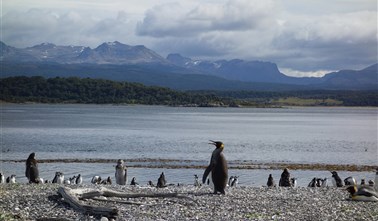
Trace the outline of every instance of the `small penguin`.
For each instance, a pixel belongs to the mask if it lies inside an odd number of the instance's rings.
[[[56,172],[54,177],[52,181],[52,183],[57,183],[58,181],[58,179],[60,172]]]
[[[343,187],[343,184],[341,179],[338,175],[336,171],[332,171],[332,173],[331,171],[333,179],[332,182],[335,187]]]
[[[73,177],[69,178],[70,184],[76,184],[76,180],[77,178],[75,174]]]
[[[57,182],[59,184],[63,184],[65,179],[63,178],[65,178],[63,173],[61,172],[60,171]]]
[[[291,186],[295,188],[297,187],[297,178],[294,178],[294,177],[290,179],[291,183]]]
[[[324,178],[323,180],[322,178],[321,187],[327,187],[328,185],[327,181],[328,183],[327,178]]]
[[[9,177],[7,177],[6,182],[6,183],[15,184],[16,182],[16,175],[12,174],[14,175],[12,175]]]
[[[78,175],[75,181],[75,184],[79,185],[82,184],[82,179],[81,174],[78,174]]]
[[[355,185],[353,186],[348,186],[346,190],[350,193],[350,199],[352,200],[361,201],[378,202],[378,193],[373,190],[373,189],[365,187],[358,187]]]
[[[272,174],[269,174],[268,181],[267,182],[267,186],[270,187],[274,187],[275,186],[275,182],[272,176]]]
[[[308,185],[308,187],[316,187],[316,177],[314,177],[310,182]]]
[[[56,172],[54,177],[52,181],[52,183],[63,184],[64,184],[64,174],[61,172]]]
[[[5,183],[5,175],[4,177],[3,173],[0,172],[0,184]]]
[[[230,176],[228,182],[228,184],[226,185],[231,186],[232,183],[234,179],[234,176]]]
[[[361,179],[361,184],[359,185],[366,185],[365,180],[366,179]]]
[[[194,186],[198,187],[201,186],[200,181],[199,183],[199,178],[197,174],[195,174],[194,177]]]
[[[206,179],[211,171],[211,175],[212,181],[214,185],[214,189],[213,193],[216,194],[219,192],[222,194],[225,194],[225,189],[227,184],[228,176],[228,169],[227,162],[222,152],[224,148],[224,144],[222,142],[218,141],[214,141],[210,140],[212,143],[209,144],[215,145],[216,148],[212,153],[209,166],[206,169],[204,173],[202,178],[202,182],[205,183]]]
[[[38,183],[41,184],[45,183],[44,179],[42,178],[38,178]]]
[[[374,187],[375,186],[375,182],[373,180],[369,180],[369,182],[368,180],[369,186]]]
[[[357,183],[355,179],[355,178],[350,176],[350,177],[345,178],[344,181],[345,186],[352,186],[357,185]]]
[[[92,184],[101,184],[102,179],[101,178],[100,176],[93,176],[92,180],[91,181]]]
[[[123,160],[119,159],[117,162],[115,175],[116,183],[116,184],[121,185],[126,185],[127,181],[127,169],[125,165]]]
[[[111,177],[109,176],[106,180],[102,180],[101,183],[102,184],[107,185],[111,185],[112,183]]]
[[[239,183],[238,176],[234,176],[233,181],[231,183],[231,187],[236,187],[238,184]]]
[[[290,176],[290,174],[287,168],[285,168],[281,175],[281,177],[279,181],[279,186],[282,187],[291,187]]]
[[[130,184],[131,185],[135,186],[140,185],[136,182],[136,178],[134,177],[133,177]]]
[[[147,186],[154,187],[155,187],[155,186],[151,180],[149,182],[148,180]]]
[[[163,171],[158,179],[157,186],[155,187],[159,188],[162,188],[167,186],[166,183],[164,172]]]
[[[39,172],[38,168],[37,161],[35,158],[35,152],[31,153],[26,161],[26,166],[25,175],[28,179],[30,184],[31,183],[38,183],[39,181]]]

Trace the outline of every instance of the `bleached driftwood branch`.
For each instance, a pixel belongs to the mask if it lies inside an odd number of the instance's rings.
[[[109,199],[97,198],[102,196],[105,197],[131,198],[139,198],[143,197],[152,198],[180,198],[189,200],[193,202],[198,205],[198,203],[193,199],[187,196],[180,195],[177,193],[155,193],[145,194],[141,193],[133,194],[115,191],[105,188],[101,188],[100,190],[92,189],[70,189],[63,187],[59,187],[58,191],[62,196],[67,203],[68,203],[74,208],[84,213],[89,214],[93,214],[100,215],[108,217],[115,217],[118,213],[118,209],[114,208],[101,207],[86,205],[80,202],[80,200],[91,199],[110,202],[120,203],[125,204],[146,205],[151,206],[159,204],[146,204],[134,202],[111,200]]]
[[[83,192],[79,198],[80,199],[85,199],[92,198],[100,196],[109,197],[129,198],[134,198],[147,197],[152,198],[177,197],[181,197],[176,193],[155,193],[147,194],[139,193],[133,194],[115,191],[106,188],[102,188],[99,190],[95,190],[88,192]]]
[[[100,207],[96,206],[92,206],[81,203],[74,193],[72,193],[70,189],[63,187],[59,187],[58,192],[70,206],[77,210],[82,212],[85,214],[100,215],[108,217],[116,217],[118,214],[118,210],[115,208]]]

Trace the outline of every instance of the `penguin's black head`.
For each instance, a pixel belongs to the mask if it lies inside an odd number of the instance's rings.
[[[216,148],[219,148],[223,149],[224,148],[224,144],[220,141],[214,141],[210,140],[210,142],[213,142],[208,144],[212,144],[216,146]]]
[[[337,172],[335,171],[330,172],[332,173],[332,177],[338,176]]]
[[[34,159],[35,157],[35,153],[34,152],[29,155],[29,159]]]

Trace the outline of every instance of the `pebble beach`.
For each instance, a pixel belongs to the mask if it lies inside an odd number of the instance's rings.
[[[0,185],[0,220],[122,220],[349,220],[378,220],[378,203],[353,201],[348,200],[349,193],[343,188],[328,187],[320,188],[311,188],[307,187],[289,188],[279,187],[275,188],[240,186],[226,189],[226,195],[214,195],[211,188],[207,186],[196,187],[192,185],[170,186],[163,188],[111,185],[105,185],[107,189],[128,193],[178,193],[181,197],[149,198],[151,197],[131,198],[103,197],[99,199],[86,199],[83,203],[90,205],[95,205],[115,208],[119,211],[116,217],[103,217],[99,215],[85,214],[72,208],[58,193],[59,184],[25,184],[18,183]],[[89,184],[90,185],[70,185],[65,187],[72,189],[100,189],[105,186]]]

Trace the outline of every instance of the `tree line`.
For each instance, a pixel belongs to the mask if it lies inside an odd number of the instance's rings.
[[[0,78],[0,86],[1,100],[6,102],[19,103],[27,102],[50,103],[84,103],[107,104],[134,104],[157,105],[186,106],[243,106],[266,107],[288,105],[303,105],[303,100],[315,100],[315,105],[327,106],[331,105],[335,106],[339,105],[346,106],[378,106],[378,90],[374,91],[344,91],[312,90],[268,92],[264,91],[187,91],[185,92],[172,90],[168,88],[153,86],[148,86],[138,83],[123,82],[99,79],[72,77],[62,78],[63,77],[46,78],[39,76],[29,77],[23,76]],[[279,102],[286,99],[298,102],[290,104]]]
[[[0,86],[1,98],[3,101],[16,103],[25,102],[54,103],[85,103],[106,104],[110,103],[115,104],[134,104],[157,105],[206,105],[224,102],[222,99],[212,94],[202,94],[178,92],[167,88],[150,86],[145,86],[139,83],[121,82],[99,79],[71,77],[65,78],[58,77],[52,78],[46,78],[38,76],[30,77],[19,76],[0,79]]]

